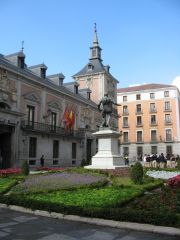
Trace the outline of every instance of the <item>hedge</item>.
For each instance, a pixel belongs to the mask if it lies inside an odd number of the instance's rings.
[[[6,196],[0,195],[0,202],[9,205],[17,205],[36,210],[36,209],[49,211],[50,212],[56,212],[64,214],[72,214],[81,216],[92,217],[122,221],[126,221],[144,223],[157,225],[178,227],[180,224],[180,220],[177,215],[172,213],[163,211],[159,212],[155,211],[135,210],[131,210],[124,208],[111,208],[113,207],[107,208],[93,207],[89,208],[73,206],[66,206],[62,204],[52,203],[50,204],[47,202],[29,199],[21,195],[17,195],[7,195]]]

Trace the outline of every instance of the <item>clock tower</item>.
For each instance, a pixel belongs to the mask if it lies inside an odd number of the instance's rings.
[[[117,81],[111,74],[109,70],[111,66],[107,65],[103,65],[101,57],[101,53],[102,49],[99,45],[97,33],[96,23],[94,29],[93,45],[90,48],[90,56],[89,61],[79,72],[74,75],[73,76],[74,80],[78,82],[79,85],[79,89],[83,89],[87,88],[91,90],[91,100],[97,103],[98,104],[100,100],[101,100],[105,93],[108,93],[111,98],[116,102],[117,100],[117,93],[116,95],[118,79]]]

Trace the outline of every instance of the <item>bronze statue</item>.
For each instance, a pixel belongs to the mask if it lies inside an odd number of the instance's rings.
[[[122,106],[118,104],[113,101],[108,95],[109,94],[104,94],[104,96],[100,101],[98,105],[99,112],[100,110],[102,114],[102,122],[100,127],[109,127],[110,117],[113,110],[113,104],[118,106]]]

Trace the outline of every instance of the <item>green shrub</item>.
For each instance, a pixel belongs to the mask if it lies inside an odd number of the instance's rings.
[[[24,160],[21,167],[22,171],[22,174],[25,175],[29,175],[29,165],[26,159],[25,162]]]
[[[136,184],[141,184],[143,180],[143,167],[141,163],[140,162],[136,162],[134,166],[132,167],[131,172],[131,177],[132,181]]]
[[[87,165],[88,165],[86,160],[84,159],[82,159],[81,163],[81,167],[83,167]]]
[[[30,208],[34,210],[36,209],[49,211],[50,212],[57,212],[65,214],[71,214],[83,216],[100,218],[107,219],[112,219],[118,221],[124,221],[135,222],[146,223],[150,224],[167,226],[178,227],[180,226],[180,220],[177,214],[171,213],[166,211],[162,211],[152,210],[151,211],[140,209],[142,210],[138,210],[128,209],[117,207],[118,208],[110,207],[94,207],[65,205],[63,204],[52,202],[51,203],[44,201],[40,201],[37,199],[28,199],[26,195],[5,195],[7,196],[0,195],[0,202],[9,205],[17,205],[22,206],[26,208]]]

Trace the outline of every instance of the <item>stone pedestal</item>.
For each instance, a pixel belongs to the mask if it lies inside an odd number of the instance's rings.
[[[96,155],[92,157],[92,165],[87,166],[84,168],[91,169],[114,169],[122,167],[126,167],[123,159],[120,155],[118,149],[118,141],[120,134],[119,132],[111,130],[112,129],[106,128],[102,128],[101,130],[93,134],[98,138],[98,151]]]

